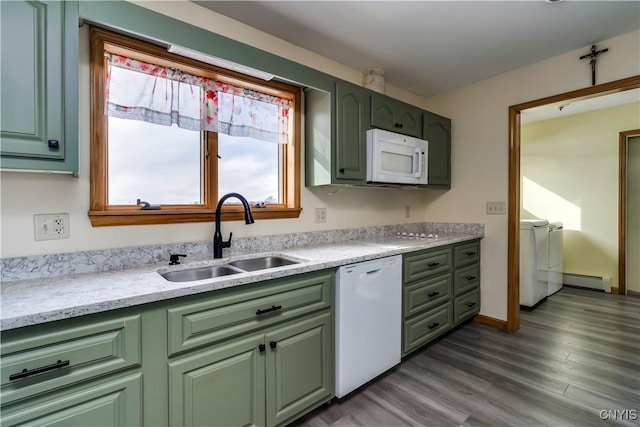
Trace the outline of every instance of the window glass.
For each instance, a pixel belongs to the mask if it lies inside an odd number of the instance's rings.
[[[201,154],[201,132],[180,129],[176,125],[168,126],[156,125],[141,121],[108,117],[109,148],[108,153],[108,205],[135,205],[138,198],[153,204],[203,204]]]
[[[218,186],[218,194],[222,195],[231,192],[241,193],[249,202],[281,203],[281,194],[279,174],[279,144],[267,143],[248,137],[236,137],[223,134],[218,134]],[[239,203],[236,199],[228,199],[226,203],[232,204]]]

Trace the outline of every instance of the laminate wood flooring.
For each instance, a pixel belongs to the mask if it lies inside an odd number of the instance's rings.
[[[400,365],[346,397],[323,406],[296,422],[296,426],[322,427],[363,426],[488,426],[640,426],[640,297],[605,294],[600,292],[565,287],[531,312],[521,311],[521,330],[512,334],[484,325],[468,323],[442,337],[404,360]]]

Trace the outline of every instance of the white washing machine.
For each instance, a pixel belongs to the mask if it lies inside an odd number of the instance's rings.
[[[563,285],[563,222],[551,222],[549,225],[549,233],[548,246],[549,244],[548,257],[549,262],[548,267],[548,296],[552,295],[562,289]]]
[[[548,291],[547,271],[549,267],[549,224],[547,220],[543,219],[536,219],[532,220],[520,220],[520,307],[527,309],[533,309],[540,303],[546,299]]]

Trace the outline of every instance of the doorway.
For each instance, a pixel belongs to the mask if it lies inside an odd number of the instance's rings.
[[[619,257],[627,261],[625,265],[621,265],[619,273],[622,282],[618,293],[640,295],[640,265],[637,261],[640,257],[640,128],[631,131],[621,132],[619,136],[619,156],[620,168],[619,180],[620,215],[621,219]]]
[[[571,100],[585,99],[640,87],[640,75],[575,91],[565,93],[509,107],[509,165],[508,169],[509,177],[508,187],[509,191],[508,200],[508,268],[507,331],[514,332],[518,330],[520,322],[519,291],[519,231],[521,195],[520,190],[520,158],[521,154],[520,137],[520,113],[525,110],[545,105]]]

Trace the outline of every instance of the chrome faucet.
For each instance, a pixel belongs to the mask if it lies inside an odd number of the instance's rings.
[[[214,258],[222,258],[222,249],[230,247],[231,243],[232,233],[230,233],[229,240],[225,242],[222,240],[220,219],[221,213],[221,208],[224,201],[231,197],[235,197],[241,201],[244,207],[245,224],[251,224],[255,222],[251,213],[249,205],[246,199],[241,195],[237,193],[228,193],[221,197],[217,205],[215,215],[215,231],[213,241],[213,246]]]

